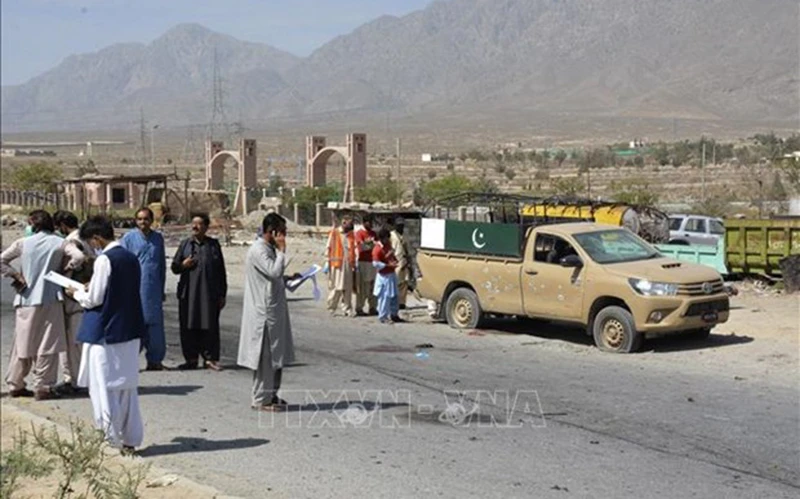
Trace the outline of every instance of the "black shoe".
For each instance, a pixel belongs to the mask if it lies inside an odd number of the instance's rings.
[[[34,392],[25,388],[15,390],[11,390],[9,393],[12,398],[17,398],[26,397],[24,398],[34,397]]]
[[[41,401],[58,399],[62,396],[53,389],[44,389],[42,390],[36,390],[34,393],[34,399],[37,401]]]
[[[406,322],[405,320],[398,316],[392,316],[391,319],[392,322],[398,323],[402,323]]]
[[[62,396],[72,396],[77,394],[77,388],[70,383],[64,382],[54,387],[54,391]]]
[[[146,368],[145,371],[162,371],[166,370],[165,366],[161,363],[148,363]]]
[[[197,362],[191,363],[193,362],[187,362],[183,364],[181,364],[176,368],[179,370],[194,370],[198,369],[198,364]]]
[[[399,304],[399,309],[402,310],[406,310],[407,306],[405,304],[401,304],[400,306]]]

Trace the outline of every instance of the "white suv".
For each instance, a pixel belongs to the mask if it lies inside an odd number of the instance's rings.
[[[670,244],[695,244],[716,245],[725,233],[725,227],[722,219],[699,215],[691,215],[677,214],[670,216]]]

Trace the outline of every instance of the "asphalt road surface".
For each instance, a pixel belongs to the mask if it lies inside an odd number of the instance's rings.
[[[231,367],[220,373],[210,371],[142,373],[140,393],[147,434],[140,454],[149,461],[236,496],[253,497],[714,497],[797,497],[800,487],[800,434],[797,378],[736,378],[736,366],[710,368],[686,359],[716,349],[748,347],[726,336],[714,336],[707,342],[668,340],[650,344],[646,353],[635,355],[601,354],[576,332],[552,325],[525,325],[497,322],[490,333],[458,332],[426,320],[423,310],[411,311],[417,322],[383,327],[374,318],[356,319],[332,318],[308,296],[291,301],[298,364],[285,371],[283,397],[293,405],[285,415],[257,414],[248,405],[252,373],[234,367],[241,307],[241,291],[233,289],[223,316],[223,362]],[[26,409],[58,419],[91,417],[89,399],[19,403]],[[170,291],[166,312],[170,366],[180,363],[176,301]],[[2,315],[3,368],[13,332],[13,316],[7,282],[3,282]],[[420,343],[433,345],[418,356]]]

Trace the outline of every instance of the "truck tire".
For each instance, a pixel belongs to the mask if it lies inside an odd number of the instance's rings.
[[[608,306],[600,311],[595,317],[592,326],[594,340],[596,345],[601,351],[615,353],[631,353],[636,351],[640,348],[643,341],[643,335],[636,330],[634,318],[629,311],[619,306]]]
[[[458,288],[451,293],[448,297],[445,308],[445,315],[447,323],[452,327],[458,329],[473,329],[478,327],[482,318],[483,314],[476,295],[473,291],[467,288]]]

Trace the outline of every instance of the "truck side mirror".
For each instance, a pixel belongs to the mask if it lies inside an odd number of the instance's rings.
[[[583,263],[581,259],[578,255],[569,255],[562,258],[559,263],[562,267],[571,268],[579,268],[583,266]]]

